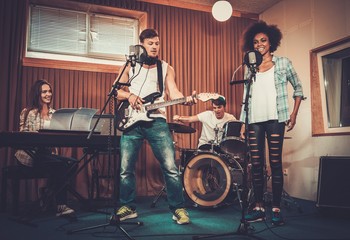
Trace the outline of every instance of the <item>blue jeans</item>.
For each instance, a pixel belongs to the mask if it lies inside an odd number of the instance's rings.
[[[136,196],[135,175],[135,168],[138,154],[144,139],[147,139],[155,156],[159,162],[162,170],[166,185],[169,208],[173,211],[178,208],[184,207],[183,189],[181,179],[177,168],[175,164],[175,152],[171,135],[165,119],[158,118],[151,122],[143,122],[125,131],[122,135],[120,144],[121,152],[120,192],[120,203],[123,205],[129,205],[134,202]]]

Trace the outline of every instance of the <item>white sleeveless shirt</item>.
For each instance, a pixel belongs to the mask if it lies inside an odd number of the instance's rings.
[[[129,88],[130,93],[132,93],[142,98],[144,98],[152,93],[159,92],[158,75],[157,67],[151,68],[150,69],[142,67],[140,64],[136,64],[134,74],[131,67],[129,73],[129,78],[133,78],[133,76],[138,75],[133,79],[131,80]],[[161,97],[154,102],[164,102],[165,88],[165,78],[167,73],[168,63],[162,60],[163,89],[163,92]],[[159,109],[160,114],[151,114],[152,117],[161,117],[166,119],[166,111],[165,107]]]
[[[276,104],[276,96],[277,96],[274,79],[274,70],[275,66],[267,71],[262,73],[258,72],[256,75],[256,80],[252,86],[252,96],[250,110],[250,116],[249,123],[255,123],[278,119]]]

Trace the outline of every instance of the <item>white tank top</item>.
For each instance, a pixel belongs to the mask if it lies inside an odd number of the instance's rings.
[[[130,68],[129,75],[130,79],[131,78],[136,75],[138,76],[131,80],[129,88],[129,92],[139,96],[142,98],[144,98],[152,93],[159,92],[157,67],[151,68],[150,69],[142,67],[138,63],[135,68],[135,72],[134,74],[132,68]],[[162,96],[154,102],[164,102],[165,84],[165,78],[167,73],[168,63],[162,61],[163,86],[163,91]],[[159,109],[160,114],[152,114],[151,117],[159,117],[166,118],[166,111],[165,107]]]
[[[266,72],[259,73],[259,71],[256,75],[256,80],[253,84],[252,91],[252,96],[250,110],[250,116],[249,123],[255,123],[278,119],[277,110],[276,99],[276,95],[277,97],[274,79],[274,66]]]

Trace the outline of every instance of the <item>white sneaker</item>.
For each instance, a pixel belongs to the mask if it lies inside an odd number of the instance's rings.
[[[57,217],[62,216],[64,216],[72,214],[75,212],[74,210],[70,208],[66,205],[58,205],[57,207],[57,211],[56,215]]]

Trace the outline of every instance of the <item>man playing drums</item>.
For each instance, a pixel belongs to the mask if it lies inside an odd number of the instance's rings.
[[[213,150],[218,153],[222,152],[218,146],[220,144],[222,137],[222,132],[223,127],[226,122],[236,120],[236,118],[231,114],[225,112],[226,102],[225,97],[221,96],[218,98],[212,100],[212,111],[205,111],[193,116],[184,116],[174,115],[172,120],[186,123],[196,122],[200,121],[202,124],[202,129],[198,144],[198,149],[203,150]]]
[[[236,120],[233,115],[225,112],[226,102],[225,97],[221,96],[219,98],[211,100],[212,104],[212,110],[205,111],[193,116],[183,116],[175,115],[173,118],[174,121],[185,122],[202,122],[202,129],[198,144],[198,149],[202,150],[192,155],[190,159],[183,159],[183,180],[184,189],[189,198],[198,206],[207,207],[216,207],[223,203],[229,193],[233,183],[238,186],[243,172],[241,166],[235,159],[231,157],[230,151],[235,149],[234,142],[236,138],[239,138],[242,123]],[[221,143],[226,143],[222,146],[226,149],[221,148]],[[234,128],[230,127],[233,122]],[[228,158],[226,152],[229,153]]]

